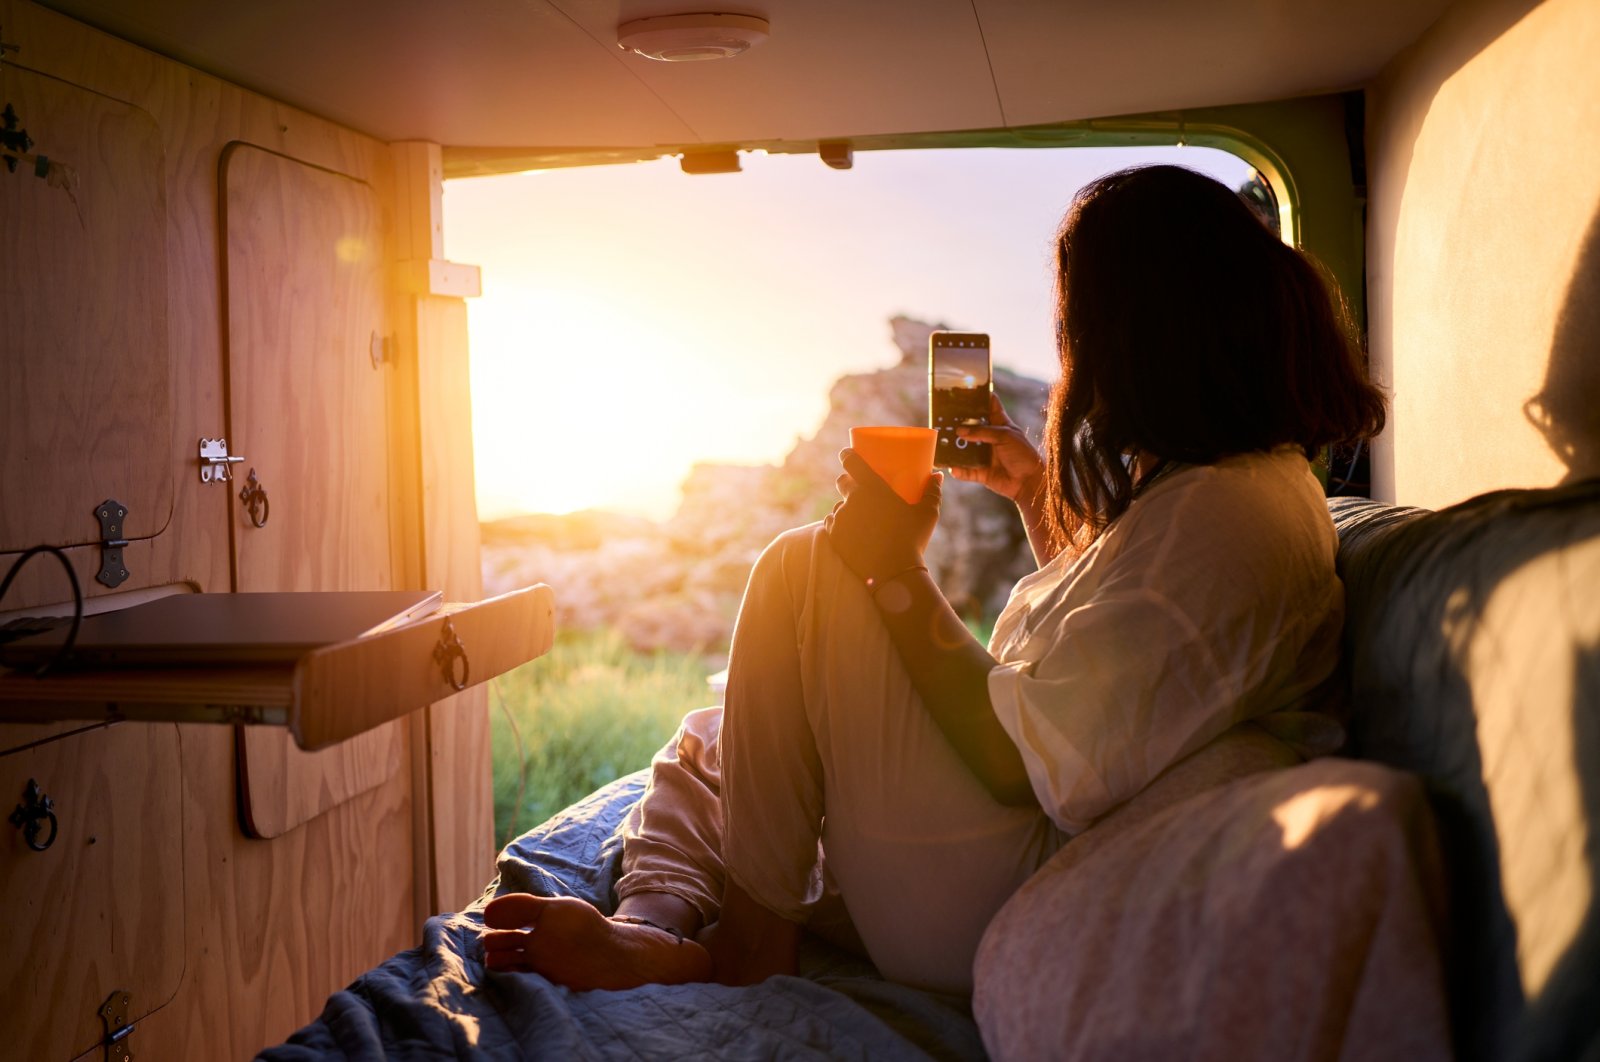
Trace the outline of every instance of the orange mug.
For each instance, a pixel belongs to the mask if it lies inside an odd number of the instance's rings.
[[[921,499],[924,488],[932,472],[937,436],[935,429],[903,426],[868,426],[850,428],[850,443],[853,450],[909,504],[914,504]]]

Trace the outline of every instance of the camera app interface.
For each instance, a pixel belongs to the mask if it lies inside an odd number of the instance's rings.
[[[932,346],[930,393],[931,426],[938,430],[936,464],[982,466],[988,464],[990,447],[986,444],[969,442],[956,436],[955,431],[958,425],[988,424],[990,371],[989,350],[986,337],[950,337]]]

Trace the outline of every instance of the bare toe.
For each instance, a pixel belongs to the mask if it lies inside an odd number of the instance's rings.
[[[494,898],[484,908],[484,920],[486,925],[494,929],[514,929],[536,925],[544,907],[553,901],[547,898],[524,893],[511,893]]]

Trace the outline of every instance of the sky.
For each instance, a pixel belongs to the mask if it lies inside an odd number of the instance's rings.
[[[774,464],[824,419],[830,385],[841,375],[890,367],[900,360],[887,323],[897,313],[991,336],[994,363],[1049,380],[1054,372],[1051,251],[1056,228],[1076,189],[1099,174],[1143,162],[1177,162],[1239,187],[1251,168],[1233,156],[1206,148],[957,149],[857,152],[852,170],[833,171],[812,155],[745,154],[741,173],[687,176],[673,160],[451,180],[444,187],[446,257],[483,267],[483,293],[468,308],[477,500],[480,518],[598,508],[663,519],[676,507],[679,485],[695,462]]]

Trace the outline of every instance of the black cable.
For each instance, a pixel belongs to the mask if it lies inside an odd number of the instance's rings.
[[[35,676],[42,676],[52,667],[66,658],[75,644],[83,617],[84,601],[80,585],[70,560],[62,549],[54,546],[42,545],[30,548],[21,554],[12,564],[0,586],[0,603],[4,599],[22,566],[35,555],[46,553],[54,555],[61,563],[66,572],[73,594],[74,611],[70,627],[65,641],[55,654],[34,672]]]

